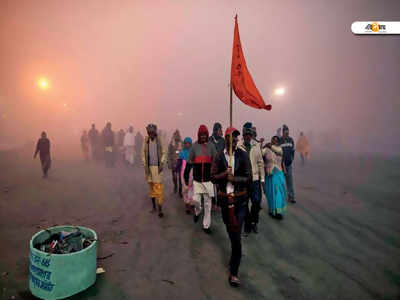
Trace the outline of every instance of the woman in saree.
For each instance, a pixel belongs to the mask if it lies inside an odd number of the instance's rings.
[[[279,219],[283,219],[283,215],[286,210],[286,191],[284,173],[282,161],[282,154],[283,152],[280,146],[280,141],[278,136],[274,136],[271,140],[271,143],[268,143],[263,150],[263,154],[265,162],[265,174],[266,176],[264,188],[264,192],[267,199],[268,206],[269,210],[269,215],[274,218]]]

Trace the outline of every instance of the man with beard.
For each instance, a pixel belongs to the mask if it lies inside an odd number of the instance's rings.
[[[142,152],[142,160],[145,171],[146,180],[148,181],[150,192],[150,197],[152,201],[153,208],[152,213],[156,212],[156,199],[159,213],[158,215],[161,219],[163,216],[162,208],[163,200],[163,191],[162,174],[164,167],[166,159],[166,152],[161,141],[157,134],[157,126],[154,124],[150,124],[146,127],[148,135],[143,143]]]
[[[42,132],[41,137],[38,141],[37,143],[36,150],[34,156],[34,160],[39,152],[40,157],[41,165],[42,166],[43,178],[47,178],[48,176],[48,170],[49,170],[51,166],[50,147],[50,142],[47,136],[46,132]]]
[[[221,211],[224,224],[225,223],[227,232],[229,236],[231,244],[231,256],[229,264],[230,274],[228,278],[229,283],[235,287],[240,287],[240,282],[238,275],[239,267],[242,255],[241,236],[242,226],[247,213],[248,192],[249,186],[252,181],[252,177],[250,161],[247,152],[237,147],[239,131],[234,128],[228,128],[225,133],[225,150],[217,154],[213,162],[211,172],[213,181],[217,186],[218,196],[221,206]],[[230,135],[232,132],[232,157],[231,159],[229,153],[230,141]]]
[[[199,216],[202,210],[201,200],[203,196],[204,203],[203,231],[207,234],[211,234],[212,232],[210,228],[211,222],[211,199],[214,195],[214,187],[211,181],[211,167],[212,161],[216,154],[216,150],[213,144],[208,142],[209,140],[209,135],[207,127],[204,125],[200,125],[198,132],[198,140],[191,148],[189,153],[188,162],[185,168],[184,177],[186,186],[189,186],[189,175],[192,168],[193,168],[193,188],[194,192],[193,199],[195,206],[194,222],[197,223],[199,219]]]

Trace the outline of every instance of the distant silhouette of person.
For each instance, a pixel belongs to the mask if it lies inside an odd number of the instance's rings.
[[[115,142],[114,133],[111,128],[112,126],[110,122],[108,122],[102,132],[102,141],[104,149],[104,154],[105,166],[109,168],[110,167],[114,167],[115,159],[114,146]]]
[[[89,159],[89,138],[86,130],[84,130],[80,140],[81,144],[81,148],[85,161],[88,161]]]
[[[99,160],[99,146],[100,142],[99,137],[99,133],[97,129],[95,128],[95,124],[92,124],[92,127],[88,134],[90,146],[91,148],[91,155],[93,160]]]
[[[287,125],[283,125],[282,130],[282,136],[280,139],[280,145],[283,151],[283,160],[284,172],[287,189],[288,194],[289,202],[296,203],[295,196],[293,180],[293,168],[292,163],[294,159],[295,153],[295,144],[293,140],[289,135],[289,129]]]
[[[174,193],[178,193],[178,184],[179,186],[179,194],[182,198],[182,184],[180,178],[178,178],[177,163],[178,157],[181,150],[182,150],[183,146],[180,134],[178,128],[174,133],[169,144],[168,149],[168,167],[171,171],[173,184],[174,186]]]
[[[296,150],[300,152],[300,153],[302,164],[303,166],[305,163],[305,161],[309,159],[310,146],[308,140],[304,134],[302,133],[304,132],[300,132],[300,136],[296,144]]]
[[[282,136],[282,128],[281,127],[277,129],[276,136],[278,136],[280,139]]]
[[[48,176],[48,170],[49,170],[51,166],[50,147],[50,142],[45,132],[42,132],[41,137],[38,141],[37,143],[36,150],[34,156],[34,160],[39,152],[39,154],[43,173],[43,178],[47,178]]]
[[[142,144],[143,146],[144,139],[143,135],[139,132],[138,131],[135,137],[135,141],[134,146],[135,150],[135,157],[134,161],[137,162],[136,166],[140,166],[141,158]]]
[[[125,131],[122,129],[120,129],[116,135],[115,152],[115,154],[118,158],[118,160],[123,161],[124,159],[123,153],[124,149],[124,145]]]
[[[135,137],[133,132],[133,128],[134,127],[130,126],[128,131],[125,135],[123,143],[125,154],[125,159],[129,165],[133,165],[135,160]]]

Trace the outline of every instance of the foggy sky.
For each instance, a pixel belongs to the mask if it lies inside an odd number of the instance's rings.
[[[247,107],[235,98],[234,103],[234,126],[240,128],[244,122],[251,121],[257,126],[260,136],[271,137],[284,122],[291,130],[291,135],[297,138],[299,131],[312,132],[314,139],[324,140],[329,134],[338,133],[346,148],[365,151],[372,148],[395,153],[400,152],[400,98],[400,36],[354,36],[350,28],[353,21],[399,21],[400,0],[365,0],[331,1],[327,0],[233,1],[183,1],[29,0],[1,0],[0,5],[0,138],[4,141],[17,142],[38,138],[41,131],[46,130],[55,141],[78,134],[94,122],[101,130],[107,121],[112,121],[114,129],[126,128],[130,125],[143,132],[146,124],[152,122],[169,131],[179,128],[183,135],[195,137],[198,126],[205,123],[211,131],[214,121],[220,121],[225,128],[229,120],[229,88],[234,22],[234,17],[237,12],[242,44],[248,67],[265,101],[272,104],[272,112],[257,110]],[[41,75],[47,77],[52,85],[47,91],[41,91],[36,84]],[[282,85],[288,92],[282,97],[274,96],[273,90]]]

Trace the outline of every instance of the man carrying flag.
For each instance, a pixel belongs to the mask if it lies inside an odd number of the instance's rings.
[[[252,181],[251,167],[249,157],[246,151],[237,147],[238,139],[240,132],[234,128],[231,127],[226,129],[225,136],[226,149],[222,152],[218,153],[213,162],[211,174],[213,182],[217,185],[218,199],[220,199],[222,217],[231,242],[231,256],[229,264],[230,272],[228,280],[232,286],[237,287],[241,284],[238,276],[238,272],[242,254],[241,241],[241,233],[243,224],[247,213],[248,207],[249,187]],[[232,150],[233,155],[231,158],[228,149]],[[230,166],[227,164],[230,160]]]
[[[266,105],[260,94],[247,68],[246,62],[244,57],[240,39],[237,18],[236,14],[235,22],[232,57],[230,91],[230,126],[225,134],[226,144],[226,151],[218,155],[213,163],[212,174],[213,181],[218,184],[221,193],[221,197],[225,197],[227,205],[222,209],[225,223],[227,224],[227,229],[231,242],[232,250],[232,254],[230,262],[230,270],[229,283],[233,286],[238,287],[240,283],[237,272],[239,267],[241,255],[241,245],[240,241],[241,227],[242,223],[247,212],[248,189],[252,179],[251,164],[247,152],[237,148],[237,137],[239,132],[232,127],[232,89],[242,102],[254,108],[260,109],[271,110],[271,105]]]

